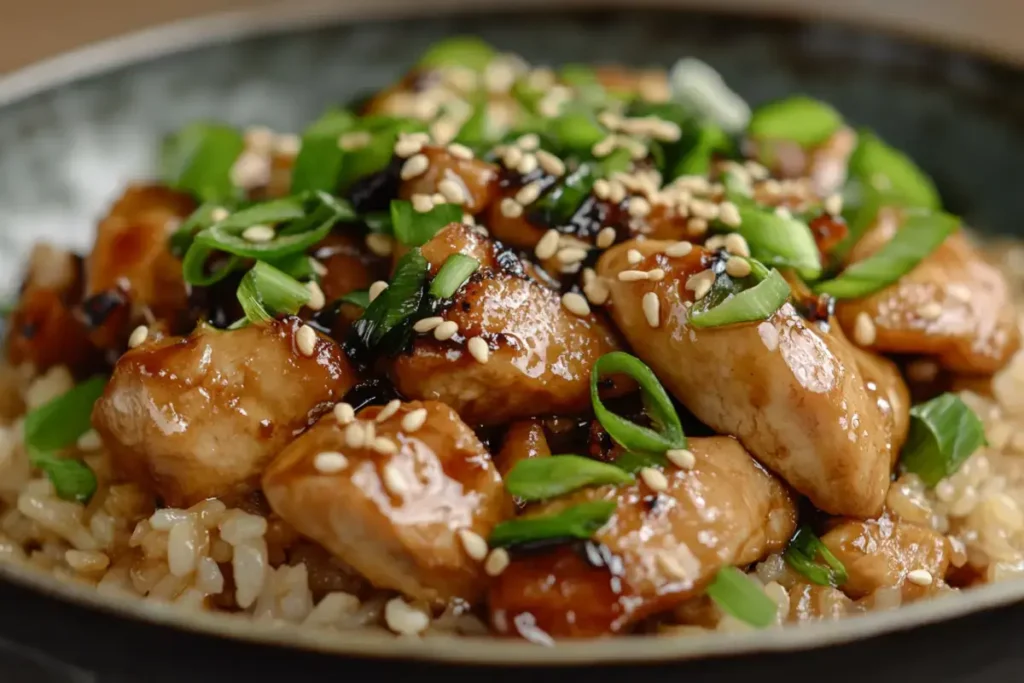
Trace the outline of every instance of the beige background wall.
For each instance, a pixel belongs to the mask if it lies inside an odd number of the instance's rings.
[[[456,6],[481,8],[516,5],[627,5],[700,5],[739,9],[770,8],[783,13],[799,12],[812,16],[860,19],[977,47],[1024,62],[1024,0],[620,0],[495,0],[292,0],[289,5],[344,6],[359,14],[372,13],[409,7]],[[126,32],[204,14],[279,4],[281,0],[0,0],[0,74],[87,43],[116,36]]]

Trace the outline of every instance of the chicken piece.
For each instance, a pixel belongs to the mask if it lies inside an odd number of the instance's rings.
[[[857,143],[857,136],[854,130],[844,126],[824,141],[812,148],[805,148],[790,140],[745,140],[745,152],[749,157],[758,159],[771,169],[774,175],[786,179],[807,178],[814,193],[821,197],[826,197],[840,190],[847,177],[848,163]]]
[[[267,462],[336,402],[355,384],[356,377],[341,349],[331,340],[318,336],[312,357],[299,352],[295,337],[302,323],[296,317],[282,321],[244,327],[233,331],[221,331],[202,325],[188,338],[173,337],[143,344],[125,354],[118,362],[106,390],[94,408],[92,422],[110,452],[117,473],[152,489],[171,507],[186,507],[205,498],[245,494],[255,488]]]
[[[439,400],[455,408],[462,418],[472,424],[496,424],[547,413],[568,414],[580,413],[590,409],[589,383],[592,366],[600,356],[619,347],[610,327],[593,312],[580,316],[564,308],[558,294],[524,275],[519,261],[510,252],[494,252],[495,245],[475,234],[469,227],[452,223],[422,248],[433,272],[455,251],[467,251],[453,246],[439,249],[438,245],[472,245],[480,251],[487,244],[489,256],[481,256],[483,267],[460,289],[449,306],[438,313],[445,321],[455,322],[459,331],[451,338],[439,342],[432,333],[416,337],[410,352],[394,358],[389,373],[399,393],[414,399]],[[469,340],[479,337],[488,345],[484,363],[470,352]]]
[[[881,588],[900,587],[904,603],[930,595],[942,586],[949,564],[949,546],[945,536],[928,528],[904,521],[896,520],[886,515],[876,520],[865,521],[851,520],[842,521],[821,537],[822,541],[845,567],[850,579],[841,587],[846,594],[855,599],[866,596]],[[928,585],[920,585],[908,579],[908,575],[917,569],[928,572]]]
[[[484,593],[486,577],[479,560],[470,556],[461,538],[469,531],[485,539],[497,523],[512,512],[501,479],[484,446],[454,411],[440,402],[413,402],[402,404],[395,413],[381,421],[381,406],[363,408],[354,424],[342,425],[330,415],[286,448],[268,467],[263,479],[264,492],[273,509],[301,533],[317,541],[380,588],[397,590],[415,599],[442,601],[457,598],[474,601]],[[322,453],[340,454],[346,464],[325,467],[318,455]],[[409,415],[425,412],[423,425],[410,427],[406,422]],[[375,434],[371,443],[366,434],[371,427]]]
[[[312,255],[325,268],[325,274],[321,276],[319,283],[328,306],[341,297],[356,291],[368,289],[372,282],[386,278],[388,269],[387,259],[376,256],[363,246],[362,240],[356,236],[346,233],[332,233],[323,241],[318,244]],[[363,309],[353,304],[346,303],[341,305],[338,318],[333,328],[334,338],[343,339],[351,324],[362,315]]]
[[[598,67],[593,71],[599,83],[609,91],[625,96],[638,96],[647,101],[654,102],[667,102],[671,96],[668,74],[662,69],[630,69],[615,65]]]
[[[461,198],[465,211],[470,214],[477,214],[493,201],[497,191],[498,169],[494,164],[475,158],[466,159],[454,155],[446,147],[428,146],[421,151],[428,161],[428,166],[422,174],[403,182],[400,189],[400,198],[411,199],[413,195],[422,194],[432,196],[439,192],[450,201],[456,197],[449,197],[445,192],[457,192]]]
[[[508,428],[501,449],[495,457],[497,467],[502,476],[506,476],[518,462],[534,458],[548,457],[552,454],[541,421],[535,419],[513,422]]]
[[[912,270],[890,286],[861,299],[839,301],[836,314],[844,328],[851,334],[861,326],[873,327],[873,334],[857,336],[867,348],[880,353],[920,354],[934,357],[947,369],[964,374],[993,374],[1005,365],[1020,346],[1020,336],[1011,294],[1003,275],[973,248],[962,233],[955,233]],[[860,241],[851,254],[852,263],[865,259],[884,245],[898,229],[900,218],[894,211],[883,211],[875,225]]]
[[[792,622],[806,622],[811,621],[834,620],[855,612],[857,607],[852,600],[837,588],[800,582],[794,585],[788,589],[789,608],[788,620]]]
[[[685,285],[690,277],[710,266],[711,254],[697,247],[684,257],[669,257],[663,253],[668,243],[650,240],[620,244],[604,254],[598,264],[598,275],[607,279],[610,289],[610,312],[638,356],[651,366],[665,385],[696,417],[719,433],[735,435],[752,454],[827,512],[866,518],[880,513],[889,485],[890,470],[905,437],[904,418],[896,419],[888,392],[870,387],[858,352],[839,332],[823,332],[818,325],[804,321],[788,302],[765,321],[701,329],[689,327],[687,303],[695,296]],[[896,369],[880,360],[870,366],[872,379],[885,372],[885,387],[896,386],[899,397],[907,395]],[[617,275],[624,270],[648,270],[661,267],[666,274],[663,280],[620,281]],[[651,291],[659,299],[659,326],[654,328],[646,321],[641,299]],[[636,248],[645,257],[638,265],[629,264],[626,251]]]
[[[786,488],[746,453],[737,441],[730,437],[690,438],[689,446],[696,458],[696,467],[689,471],[672,468],[664,472],[669,483],[665,491],[657,494],[641,481],[627,486],[586,489],[539,507],[529,516],[551,514],[585,501],[614,500],[619,504],[613,517],[582,550],[564,546],[543,554],[530,553],[517,556],[492,586],[489,597],[490,621],[498,633],[515,634],[531,639],[589,637],[621,632],[641,619],[669,609],[702,592],[721,567],[748,564],[783,548],[793,533],[796,520],[796,504]]]

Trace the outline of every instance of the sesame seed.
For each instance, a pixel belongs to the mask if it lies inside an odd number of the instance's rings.
[[[352,131],[340,135],[338,139],[338,147],[345,151],[353,151],[364,148],[370,144],[372,140],[371,134],[367,131]],[[418,149],[408,154],[399,154],[401,157],[409,156],[419,150]],[[396,142],[395,151],[398,155],[398,145]]]
[[[603,278],[598,278],[584,286],[584,292],[588,300],[591,304],[600,306],[606,303],[610,295],[610,291],[606,283]]]
[[[253,243],[264,243],[272,241],[275,237],[275,232],[273,228],[268,225],[257,224],[246,228],[242,233],[243,239]]]
[[[618,204],[625,200],[627,192],[626,188],[623,183],[616,181],[617,182],[610,182],[609,201]]]
[[[611,246],[615,242],[617,235],[615,228],[608,226],[601,229],[596,236],[596,246],[602,249],[605,249]]]
[[[756,180],[763,180],[768,178],[770,174],[769,170],[763,165],[755,161],[747,161],[744,165],[747,172]]]
[[[410,180],[424,174],[429,169],[429,160],[427,156],[421,153],[417,153],[406,160],[403,164],[400,171],[400,176],[402,180]]]
[[[640,263],[643,259],[643,255],[639,251],[635,249],[629,249],[627,252],[627,260],[630,265],[636,265]]]
[[[680,139],[682,132],[680,126],[674,122],[670,121],[656,119],[654,122],[655,126],[651,130],[652,137],[667,142],[674,142]]]
[[[710,290],[715,281],[715,273],[709,269],[700,272],[688,278],[685,288],[694,292],[695,300],[701,300]]]
[[[305,284],[310,294],[310,298],[306,305],[310,310],[319,311],[323,309],[326,304],[325,296],[322,290],[316,281],[311,280]]]
[[[408,491],[408,486],[402,474],[396,468],[393,464],[389,463],[383,467],[382,473],[384,486],[390,493],[396,496],[400,496]]]
[[[726,273],[732,277],[742,278],[750,275],[751,271],[750,263],[745,258],[733,256],[726,261]]]
[[[719,210],[718,205],[708,201],[693,199],[689,204],[689,213],[694,217],[706,220],[714,220],[718,218],[719,214]]]
[[[293,133],[283,133],[275,136],[273,142],[273,152],[282,156],[296,156],[301,148],[301,138],[297,135]]]
[[[503,548],[497,548],[490,552],[485,562],[484,567],[485,572],[488,576],[495,577],[503,573],[510,563],[510,557],[507,551]]]
[[[535,155],[531,153],[527,153],[523,157],[515,169],[522,175],[528,175],[537,169],[539,165],[538,161]]]
[[[435,205],[444,204],[448,202],[444,195],[439,192],[435,192],[434,194],[430,195],[431,200],[433,201]]]
[[[687,580],[689,576],[682,564],[666,550],[662,550],[656,553],[656,560],[660,568],[671,577],[678,580]]]
[[[385,437],[381,436],[375,438],[372,443],[372,449],[379,453],[387,455],[397,453],[398,449],[398,445],[393,441]]]
[[[532,151],[537,149],[541,143],[538,135],[534,133],[528,133],[519,137],[516,142],[523,149]]]
[[[655,328],[659,327],[660,321],[660,300],[655,292],[647,292],[642,299],[642,308],[646,319],[650,327]]]
[[[398,634],[408,636],[416,635],[426,630],[430,624],[430,617],[422,611],[409,605],[401,597],[395,597],[385,604],[385,620],[389,629]]]
[[[597,115],[598,122],[602,125],[612,130],[616,130],[620,128],[623,122],[623,119],[615,113],[611,111],[602,111]]]
[[[538,199],[542,188],[541,184],[538,182],[532,182],[522,187],[515,196],[515,200],[519,203],[525,205],[531,204]]]
[[[916,569],[909,572],[906,577],[909,582],[919,586],[930,586],[933,582],[933,576],[928,570],[922,569]]]
[[[348,465],[348,460],[343,454],[336,452],[323,452],[317,454],[314,459],[314,468],[319,472],[325,474],[333,474],[344,470]]]
[[[450,116],[443,116],[435,121],[430,127],[430,135],[435,143],[439,145],[444,145],[452,141],[457,135],[460,128],[460,124]]]
[[[617,274],[618,280],[622,282],[629,282],[647,280],[647,274],[645,271],[635,270],[624,270]]]
[[[447,146],[447,150],[450,155],[458,159],[465,160],[470,160],[474,158],[474,152],[468,147],[459,143],[452,143]]]
[[[467,201],[466,193],[462,185],[458,182],[450,178],[446,178],[438,183],[438,189],[447,202],[453,204],[463,204]]]
[[[726,201],[719,205],[719,220],[726,225],[733,228],[740,227],[742,220],[738,208],[734,203]]]
[[[432,316],[418,320],[413,326],[414,331],[421,334],[433,331],[437,327],[445,321],[441,316]]]
[[[414,210],[419,213],[426,213],[430,211],[434,208],[434,200],[430,195],[422,193],[417,193],[412,195],[411,199],[411,203]]]
[[[922,319],[929,320],[934,320],[940,317],[942,313],[942,305],[935,301],[931,301],[918,308],[917,313]]]
[[[651,467],[646,467],[640,470],[640,477],[647,486],[656,492],[662,492],[668,489],[669,483],[667,477],[658,469]]]
[[[472,337],[467,341],[467,345],[470,355],[480,363],[484,364],[488,363],[490,350],[487,343],[482,337]]]
[[[399,138],[395,144],[394,149],[394,154],[402,158],[409,158],[421,152],[423,148],[423,143],[419,140],[405,137],[407,138]],[[344,147],[342,142],[343,149]]]
[[[611,189],[608,180],[600,178],[594,182],[593,191],[597,198],[603,200],[608,200]]]
[[[748,257],[751,255],[749,246],[745,238],[738,233],[731,233],[725,236],[724,245],[729,253],[739,256]]]
[[[946,292],[949,297],[964,303],[969,302],[972,297],[971,289],[967,286],[960,283],[949,283],[946,287]]]
[[[295,338],[297,348],[300,353],[305,356],[310,357],[314,355],[317,339],[316,333],[311,326],[303,324],[296,333]]]
[[[826,211],[833,216],[837,216],[842,213],[843,205],[843,198],[841,194],[836,193],[829,196],[825,201],[823,205]]]
[[[559,233],[554,229],[549,229],[538,242],[535,248],[535,254],[539,260],[545,260],[554,257],[558,250],[559,238]]]
[[[663,251],[668,256],[677,258],[686,256],[692,251],[693,247],[692,243],[687,241],[682,241],[672,244]]]
[[[725,235],[714,235],[707,239],[704,245],[705,248],[710,251],[714,251],[725,247]]]
[[[585,317],[591,313],[587,300],[580,294],[574,292],[570,292],[563,295],[561,299],[562,305],[573,314],[581,317]]]
[[[435,327],[433,331],[435,339],[442,341],[450,340],[458,331],[458,324],[453,321],[444,321]]]
[[[647,279],[650,281],[658,281],[663,280],[666,274],[664,270],[660,268],[655,268],[647,271]]]
[[[347,425],[352,423],[355,419],[355,412],[353,407],[351,404],[344,402],[339,402],[334,406],[333,411],[334,417],[340,425]]]
[[[382,423],[394,416],[401,407],[401,401],[398,399],[393,399],[387,403],[383,409],[378,413],[375,419],[376,423]]]
[[[572,264],[580,262],[586,259],[587,255],[587,250],[579,247],[568,247],[558,250],[556,255],[559,262],[563,264]]]
[[[376,438],[375,423],[371,421],[363,423],[363,426],[366,446],[372,447],[373,442]]]
[[[402,419],[401,426],[403,431],[410,433],[419,430],[425,424],[427,417],[427,412],[425,408],[420,408],[407,413]]]
[[[357,422],[353,422],[347,426],[345,433],[345,443],[350,448],[362,448],[366,441],[365,430],[361,423]]]
[[[629,199],[627,210],[630,215],[634,217],[646,217],[651,211],[651,203],[646,199],[639,196],[634,196]]]
[[[872,345],[875,341],[877,336],[876,326],[871,318],[867,313],[862,311],[856,316],[853,336],[855,341],[858,345],[863,347]]]
[[[778,206],[775,210],[775,215],[786,220],[791,220],[793,216],[790,210],[783,206]]]
[[[697,218],[690,218],[687,223],[688,233],[694,236],[699,236],[705,234],[708,229],[708,223],[705,219]]]
[[[216,222],[220,222],[228,218],[230,214],[228,210],[222,207],[217,207],[211,211],[211,219]]]
[[[506,167],[511,169],[517,167],[523,158],[523,151],[517,147],[512,146],[512,147],[507,148],[503,156],[503,162]]]
[[[372,302],[389,287],[389,283],[382,280],[374,281],[369,287],[368,294],[369,301]]]
[[[312,269],[316,275],[322,278],[326,276],[329,272],[327,267],[323,263],[318,260],[314,258],[310,258],[310,262]]]
[[[379,257],[383,257],[390,256],[393,251],[393,243],[391,238],[387,235],[379,233],[369,233],[365,239],[365,243],[368,249],[375,255]]]
[[[692,451],[685,449],[670,449],[665,453],[668,460],[681,469],[689,470],[696,466],[696,460]]]
[[[475,219],[472,215],[468,213],[464,213],[462,217],[462,222],[467,225],[472,226],[478,229],[474,231],[479,234],[483,234],[483,236],[487,236],[486,228],[479,226],[475,226]],[[485,231],[482,233],[478,232],[481,230]]]
[[[523,206],[510,197],[507,197],[502,199],[499,206],[502,215],[508,218],[516,218],[522,216],[523,212]]]
[[[558,177],[564,175],[566,171],[564,162],[556,156],[544,150],[537,150],[535,153],[539,166],[548,174]]]
[[[466,553],[473,559],[477,561],[482,561],[487,557],[489,550],[486,540],[478,534],[468,529],[460,529],[458,533],[459,538]]]
[[[133,349],[138,347],[146,341],[149,335],[149,328],[143,324],[134,329],[129,338],[128,343],[128,347]]]
[[[93,429],[89,429],[76,440],[76,447],[81,451],[88,452],[98,450],[103,446],[102,441],[98,433]]]

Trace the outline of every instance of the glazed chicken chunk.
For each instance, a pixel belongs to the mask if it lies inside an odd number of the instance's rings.
[[[264,493],[273,509],[301,533],[317,541],[380,588],[397,590],[412,598],[440,602],[454,598],[476,600],[484,591],[486,578],[479,558],[471,555],[472,543],[483,544],[491,529],[511,511],[500,477],[485,447],[454,411],[442,403],[414,401],[400,405],[396,402],[386,407],[375,406],[362,409],[356,418],[329,415],[286,448],[269,466],[263,478]]]
[[[619,632],[651,614],[667,610],[700,593],[723,566],[748,564],[783,548],[795,529],[796,506],[786,488],[748,455],[737,441],[729,437],[691,438],[688,445],[697,460],[693,470],[666,469],[667,489],[657,492],[641,481],[628,486],[587,489],[531,510],[530,515],[546,515],[586,501],[616,500],[617,510],[609,522],[585,545],[519,555],[494,583],[489,598],[491,624],[498,632],[543,641],[547,638],[590,637]]]
[[[189,338],[172,337],[145,343],[125,354],[118,362],[106,390],[94,408],[92,422],[110,452],[117,473],[154,491],[168,505],[183,508],[209,497],[231,497],[255,490],[266,463],[354,386],[356,376],[338,345],[322,336],[316,340],[313,355],[305,356],[295,341],[302,322],[293,317],[283,321],[251,325],[234,331],[220,331],[201,325]]]
[[[687,302],[694,302],[693,276],[708,269],[710,253],[697,247],[681,258],[665,255],[669,242],[626,242],[607,251],[598,263],[598,273],[611,287],[609,311],[639,357],[651,366],[670,392],[714,431],[736,436],[751,453],[824,511],[865,518],[880,513],[889,485],[890,473],[905,436],[906,419],[896,417],[889,391],[878,391],[878,374],[885,377],[884,385],[904,398],[907,392],[894,366],[880,359],[871,364],[872,382],[866,381],[857,350],[839,333],[823,331],[802,319],[789,303],[764,321],[701,329],[690,326]],[[651,271],[658,267],[667,273],[662,280],[623,281],[617,276],[625,270]],[[652,327],[646,318],[642,300],[650,292],[660,300],[658,327]],[[626,256],[629,249],[641,251],[643,261],[631,265]],[[909,403],[905,397],[898,408],[905,410]]]

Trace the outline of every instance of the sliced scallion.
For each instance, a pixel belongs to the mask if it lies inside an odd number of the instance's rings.
[[[342,296],[337,300],[341,303],[345,303],[354,305],[364,309],[368,307],[370,303],[369,294],[369,290],[359,290],[348,293]]]
[[[763,590],[757,583],[736,567],[723,567],[716,575],[715,580],[707,587],[707,594],[721,610],[735,618],[757,628],[766,628],[775,622],[778,606]]]
[[[419,67],[426,68],[462,67],[475,71],[482,72],[497,54],[494,48],[479,38],[472,36],[456,36],[436,43],[419,59]]]
[[[567,107],[560,115],[548,121],[547,132],[558,149],[565,153],[573,152],[588,155],[593,145],[606,137],[608,133],[597,121],[592,109],[576,105]]]
[[[463,209],[460,205],[444,203],[435,205],[430,211],[420,213],[414,210],[411,203],[405,200],[392,200],[390,204],[391,221],[395,237],[404,245],[417,247],[421,246],[433,238],[436,233],[449,224],[455,222],[461,222],[463,214]]]
[[[747,126],[751,116],[749,105],[727,85],[722,77],[713,67],[696,58],[685,58],[676,62],[670,71],[669,78],[673,100],[687,106],[699,116],[715,123],[728,133],[737,134],[743,131]]]
[[[706,175],[710,170],[712,160],[717,153],[723,153],[731,149],[732,141],[721,127],[706,121],[698,126],[689,147],[682,155],[672,170],[670,177],[674,178],[685,175]]]
[[[460,128],[455,141],[475,149],[480,149],[486,146],[491,138],[487,101],[485,100],[475,106],[472,114]]]
[[[843,126],[843,118],[830,104],[802,95],[798,95],[766,104],[755,109],[751,117],[747,132],[750,137],[762,140],[790,140],[804,147],[812,147],[825,141]]]
[[[218,210],[224,208],[220,202],[206,202],[198,207],[177,229],[169,238],[170,251],[176,256],[180,258],[187,252],[193,241],[195,235],[200,231],[209,227],[215,223],[214,216]]]
[[[337,184],[340,189],[347,190],[357,181],[386,169],[393,159],[394,146],[400,134],[425,131],[427,125],[420,120],[379,115],[371,115],[360,118],[354,125],[350,132],[365,132],[369,134],[369,142],[364,146],[345,152]]]
[[[479,267],[479,261],[463,254],[456,253],[449,256],[442,265],[430,286],[430,294],[435,297],[445,299],[452,297]]]
[[[301,147],[293,165],[291,190],[293,194],[317,190],[330,193],[336,192],[345,153],[339,145],[339,137],[354,126],[356,120],[353,114],[345,110],[335,109],[326,112],[303,132]]]
[[[954,474],[965,461],[979,448],[986,443],[984,426],[976,414],[955,394],[945,393],[927,402],[913,406],[910,411],[911,423],[908,439],[901,452],[901,462],[903,469],[918,475],[927,486],[934,486],[944,478]]]
[[[699,328],[715,327],[746,322],[762,321],[772,316],[789,299],[790,287],[783,277],[775,269],[769,270],[757,262],[752,260],[752,279],[757,282],[745,290],[731,291],[720,297],[714,290],[691,308],[689,319],[690,325]]]
[[[771,211],[752,206],[739,206],[741,223],[738,227],[728,228],[743,235],[750,247],[752,256],[761,262],[769,266],[793,268],[806,280],[815,280],[821,276],[822,268],[820,253],[810,228],[806,223],[796,218],[784,217]]]
[[[543,500],[557,497],[585,487],[609,484],[615,485],[632,483],[635,478],[615,465],[605,463],[589,458],[571,454],[521,460],[513,467],[504,478],[505,487],[513,495],[527,501]]]
[[[39,452],[29,449],[28,456],[31,464],[44,472],[53,485],[55,491],[60,498],[82,503],[87,503],[96,491],[98,485],[95,473],[85,462],[72,458],[60,457],[52,453]]]
[[[814,583],[824,586],[840,587],[848,580],[848,574],[844,565],[813,532],[809,527],[803,526],[796,533],[782,556],[788,565]]]
[[[933,181],[904,153],[890,146],[869,130],[859,130],[858,143],[849,163],[849,173],[862,184],[882,194],[889,205],[940,209],[941,202]]]
[[[581,503],[564,509],[557,513],[547,516],[521,517],[500,523],[494,527],[489,539],[489,546],[494,547],[507,547],[540,541],[562,539],[590,539],[594,533],[604,526],[615,512],[616,505],[614,501],[599,500]]]
[[[242,134],[234,128],[221,124],[205,122],[197,122],[188,125],[166,138],[161,149],[161,165],[163,179],[168,186],[191,194],[203,201],[222,201],[235,197],[238,193],[232,182],[231,169],[245,146]]]
[[[390,333],[408,320],[410,316],[418,310],[423,299],[428,272],[428,263],[418,248],[413,248],[400,259],[388,287],[367,307],[361,318],[354,323],[353,330],[360,343],[367,349],[373,349]]]
[[[237,291],[237,297],[247,319],[253,323],[266,322],[272,320],[274,316],[284,314],[291,315],[297,313],[302,306],[309,302],[310,290],[293,278],[265,262],[257,261],[251,269],[243,276]]]

